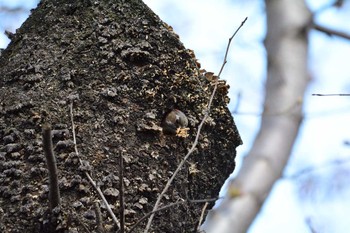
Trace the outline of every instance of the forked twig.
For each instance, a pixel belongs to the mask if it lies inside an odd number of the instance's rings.
[[[139,224],[149,216],[152,214],[156,213],[156,212],[164,210],[176,205],[179,205],[184,204],[188,202],[193,203],[203,203],[203,202],[207,203],[215,201],[221,198],[209,198],[211,199],[193,200],[183,200],[161,207],[154,211],[152,211],[148,213],[137,221],[130,229],[128,232],[129,233],[133,232]]]
[[[114,223],[120,228],[120,224],[110,207],[109,204],[101,190],[97,185],[93,179],[91,177],[87,171],[84,172],[87,177],[89,181],[95,189],[99,195],[105,205],[108,212],[112,218]],[[81,159],[80,158],[78,150],[76,141],[75,128],[73,117],[73,101],[70,105],[70,115],[72,128],[73,140],[74,144],[75,152],[78,158],[81,165],[83,165],[83,163]]]
[[[128,233],[129,233],[133,232],[140,223],[144,220],[151,215],[152,215],[157,212],[171,207],[177,205],[183,204],[187,201],[180,201],[178,202],[172,203],[163,207],[157,208],[157,209],[150,212],[145,215],[137,221],[129,231]]]
[[[205,122],[209,115],[210,109],[217,89],[218,83],[219,82],[216,82],[212,93],[204,116],[198,127],[195,139],[189,151],[185,156],[178,166],[177,168],[171,177],[168,181],[160,195],[159,195],[152,211],[153,212],[154,212],[158,209],[160,202],[164,195],[166,193],[176,176],[182,168],[186,161],[193,152],[195,149],[197,145],[201,130]],[[234,33],[229,39],[225,54],[223,63],[219,72],[218,77],[219,78],[227,62],[228,50],[229,52],[230,45],[233,38],[244,24],[246,22],[247,18],[248,17],[246,17],[239,27],[238,27]],[[154,217],[154,213],[152,213],[145,228],[144,233],[148,232]]]

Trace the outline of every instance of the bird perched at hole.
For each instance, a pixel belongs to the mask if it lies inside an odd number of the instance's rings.
[[[163,120],[162,123],[163,132],[169,134],[175,134],[177,133],[177,129],[182,128],[186,128],[188,124],[188,120],[185,114],[181,111],[177,109],[174,109],[168,113]]]

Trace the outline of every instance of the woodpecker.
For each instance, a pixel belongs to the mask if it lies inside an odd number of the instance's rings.
[[[185,114],[181,111],[177,109],[174,109],[168,113],[163,120],[162,123],[163,132],[169,134],[176,134],[176,132],[178,128],[186,128],[188,124],[188,120]]]

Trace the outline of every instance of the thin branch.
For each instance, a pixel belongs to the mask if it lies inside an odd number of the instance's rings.
[[[22,13],[26,13],[30,11],[30,9],[27,9],[23,7],[15,7],[13,8],[5,6],[1,6],[0,9],[0,13],[9,13],[13,14]]]
[[[148,213],[138,220],[129,231],[128,233],[129,233],[133,232],[140,223],[144,220],[151,215],[154,215],[154,213],[158,212],[176,205],[178,205],[186,203],[186,202],[184,199],[183,201],[179,201],[179,202],[172,203],[163,207],[158,208]]]
[[[102,216],[100,208],[99,203],[98,201],[95,201],[94,206],[96,217],[97,232],[99,233],[103,233],[104,231],[104,229],[102,224],[103,220],[102,222]]]
[[[324,26],[322,26],[316,23],[312,23],[311,26],[312,27],[316,30],[320,31],[321,32],[325,33],[330,36],[332,35],[344,38],[345,39],[350,40],[350,34],[340,31],[335,30],[330,28],[328,28]]]
[[[337,0],[333,2],[328,2],[322,6],[321,6],[314,12],[313,13],[313,17],[312,17],[313,19],[315,15],[319,15],[328,10],[334,7],[337,8],[341,8],[343,5],[343,1],[345,0]]]
[[[200,231],[200,227],[202,223],[204,216],[205,211],[209,203],[207,202],[206,201],[202,209],[198,224],[197,229],[197,231]]]
[[[241,92],[238,92],[236,100],[235,108],[234,106],[233,111],[230,112],[233,114],[238,113],[239,107],[241,102],[242,96]]]
[[[123,182],[124,173],[123,168],[124,170],[123,161],[123,156],[121,151],[120,156],[120,163],[119,165],[120,169],[119,173],[120,185],[120,192],[119,196],[120,206],[120,233],[124,233],[125,229],[125,214],[124,197],[124,180]]]
[[[327,110],[315,112],[305,112],[303,116],[303,119],[311,119],[323,117],[329,117],[335,115],[344,114],[348,114],[349,112],[349,106],[345,106],[347,107],[344,107],[336,109]],[[261,117],[263,113],[259,112],[237,112],[231,111],[231,114],[233,114],[236,116],[244,116],[257,117]],[[276,116],[281,114],[265,114],[265,116]]]
[[[350,96],[350,94],[312,94],[312,96]]]
[[[333,7],[334,6],[338,8],[342,7],[344,3],[344,0],[337,0],[333,3]]]
[[[191,148],[180,163],[170,179],[168,181],[160,195],[159,195],[157,200],[152,211],[156,211],[158,208],[161,200],[169,188],[171,184],[189,157],[193,152],[195,149],[197,145],[201,130],[205,122],[209,115],[210,109],[217,89],[218,83],[219,82],[216,82],[212,93],[204,116],[198,127],[195,139],[193,143]],[[224,60],[218,75],[218,80],[227,62],[228,50],[229,52],[230,45],[233,38],[244,24],[246,22],[247,18],[248,17],[246,17],[239,27],[238,27],[234,33],[229,39],[224,58]],[[152,213],[145,228],[144,233],[146,233],[149,231],[152,221],[154,217],[154,213]]]
[[[223,199],[223,197],[220,197],[216,198],[210,198],[206,199],[192,200],[188,200],[189,203],[198,203],[211,202],[216,201],[220,199]]]
[[[88,172],[85,172],[85,174],[90,182],[97,192],[105,205],[108,212],[112,218],[115,224],[120,228],[120,224],[116,217],[111,209],[109,204],[101,190],[96,184],[94,180],[91,177]],[[73,103],[71,103],[70,106],[70,113],[72,129],[73,139],[75,151],[76,154],[79,159],[80,164],[83,165],[83,163],[81,159],[80,158],[78,150],[76,141],[75,128],[73,117]]]
[[[229,52],[230,45],[232,40],[238,32],[243,26],[247,20],[248,18],[247,16],[242,22],[241,24],[236,30],[233,35],[229,38],[228,45],[227,45],[225,54],[223,63],[219,72],[218,76],[219,78],[227,62],[228,50]]]
[[[285,179],[296,179],[300,177],[317,171],[321,169],[332,167],[333,167],[336,169],[340,166],[350,162],[350,157],[345,157],[347,158],[342,158],[334,159],[327,161],[316,166],[310,166],[303,168],[291,175],[285,176],[282,177]]]
[[[42,128],[43,128],[42,132],[44,153],[45,155],[48,168],[49,178],[49,203],[50,211],[51,211],[56,207],[60,205],[60,194],[58,182],[57,170],[57,166],[56,161],[53,150],[52,141],[52,137],[51,128],[49,124],[44,124]]]
[[[177,205],[184,204],[189,202],[190,203],[203,203],[203,202],[207,203],[215,201],[222,198],[210,198],[210,199],[192,200],[184,200],[173,203],[170,204],[159,208],[156,210],[150,212],[145,215],[141,218],[132,226],[128,232],[129,233],[133,232],[139,224],[149,216],[159,211],[161,211]]]
[[[317,232],[313,226],[312,221],[310,217],[308,217],[305,221],[310,230],[311,233],[317,233]]]
[[[82,220],[81,218],[82,216],[77,214],[75,211],[73,214],[75,220],[77,220],[84,229],[86,233],[91,233],[91,232],[87,226]]]

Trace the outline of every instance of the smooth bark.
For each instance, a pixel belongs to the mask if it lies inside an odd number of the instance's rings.
[[[266,0],[267,25],[268,30],[265,42],[268,58],[268,71],[266,83],[266,90],[263,115],[261,121],[261,128],[249,153],[245,158],[240,171],[235,179],[231,181],[227,194],[217,209],[210,212],[202,228],[206,233],[241,233],[246,232],[254,220],[276,181],[280,178],[289,158],[302,121],[302,102],[304,93],[308,83],[307,60],[308,43],[307,38],[307,28],[311,15],[303,0],[290,1],[286,0]]]

